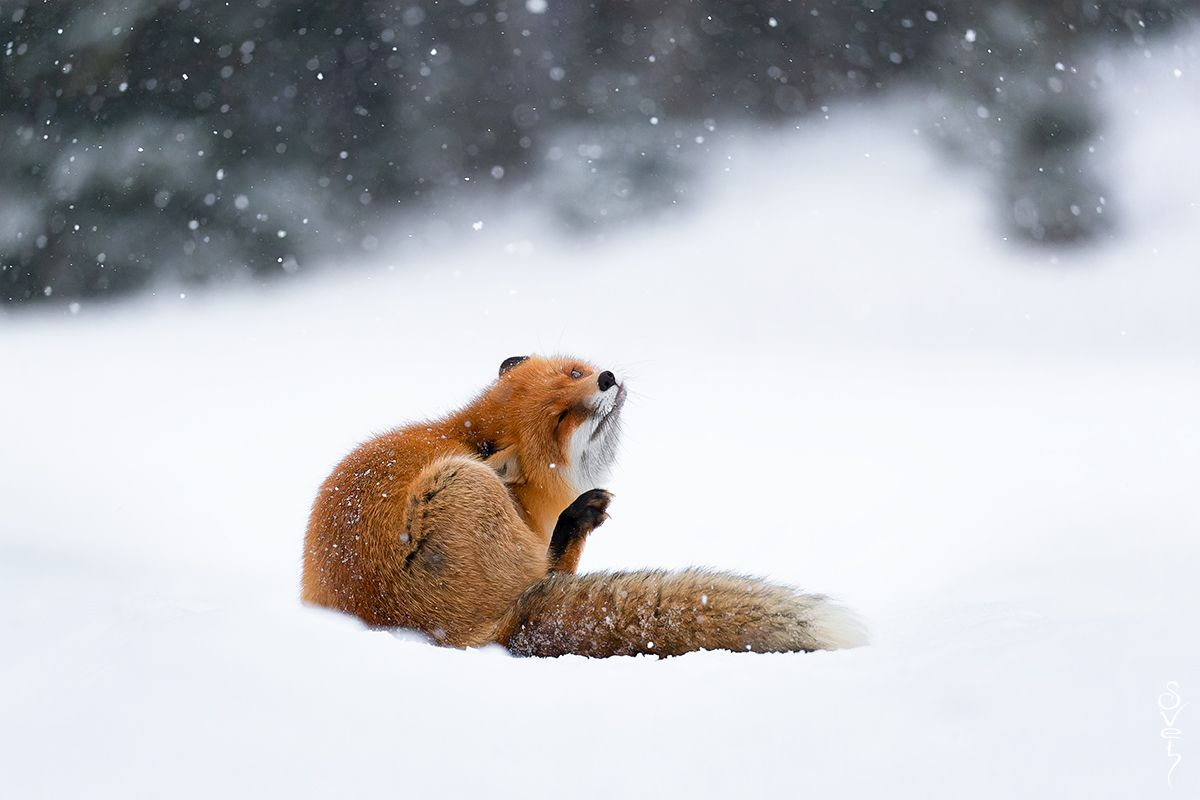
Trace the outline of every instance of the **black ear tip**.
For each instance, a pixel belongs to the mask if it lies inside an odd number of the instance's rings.
[[[510,369],[529,358],[529,356],[513,356],[504,360],[501,364],[499,370],[499,374],[502,375]]]

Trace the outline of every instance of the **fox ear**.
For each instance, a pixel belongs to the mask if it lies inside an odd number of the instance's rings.
[[[502,375],[507,371],[529,358],[529,356],[513,356],[504,360],[501,364],[499,370],[499,374]]]
[[[509,446],[494,453],[484,460],[485,464],[492,468],[506,485],[515,485],[524,483],[525,479],[522,473],[517,448],[513,446]]]

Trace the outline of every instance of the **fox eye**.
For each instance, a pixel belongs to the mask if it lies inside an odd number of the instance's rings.
[[[569,376],[573,379],[577,379],[582,377],[582,373],[576,369],[572,369]]]
[[[507,371],[530,357],[527,356],[515,356],[505,359],[501,364],[499,370],[499,374],[502,375]]]

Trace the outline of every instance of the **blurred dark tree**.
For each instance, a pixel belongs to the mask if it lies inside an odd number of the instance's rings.
[[[201,2],[197,0],[101,0],[69,2],[0,2],[0,298],[11,301],[84,296],[127,290],[161,274],[191,280],[291,272],[316,253],[375,246],[401,203],[533,179],[565,220],[580,226],[633,216],[680,199],[689,169],[678,144],[722,120],[790,120],[846,93],[874,93],[908,81],[935,89],[934,129],[958,150],[992,170],[1001,212],[1016,231],[1036,240],[1071,240],[1091,237],[1104,227],[1104,199],[1086,147],[1098,127],[1093,78],[1073,69],[1100,37],[1139,42],[1196,9],[1193,0],[839,0],[602,0],[589,4],[550,0],[405,0]]]

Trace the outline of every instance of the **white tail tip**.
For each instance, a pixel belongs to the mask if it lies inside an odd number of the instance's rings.
[[[807,628],[812,637],[817,648],[827,650],[847,649],[867,645],[870,640],[868,629],[863,619],[850,609],[822,597],[815,597],[808,610],[807,619]]]

